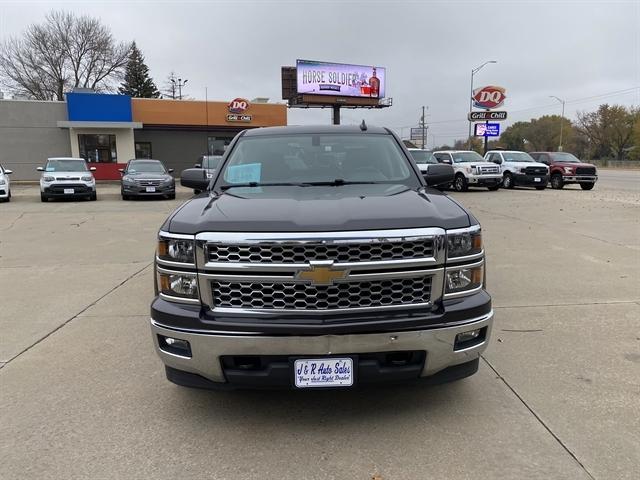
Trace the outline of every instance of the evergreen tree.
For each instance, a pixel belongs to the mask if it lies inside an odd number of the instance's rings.
[[[155,98],[159,97],[160,93],[152,79],[149,75],[149,69],[145,63],[143,54],[137,47],[135,42],[133,42],[125,72],[124,80],[119,88],[119,93],[138,98]]]

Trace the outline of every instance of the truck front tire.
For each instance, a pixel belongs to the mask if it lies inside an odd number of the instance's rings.
[[[580,183],[581,188],[584,190],[590,190],[594,188],[595,184],[596,183]]]
[[[503,183],[502,182],[503,188],[509,189],[513,189],[515,185],[512,174],[508,172],[504,174]]]
[[[564,185],[563,179],[561,174],[556,173],[551,176],[551,187],[554,189],[561,189],[565,186]]]
[[[454,181],[453,186],[454,186],[454,190],[458,192],[463,192],[468,190],[468,184],[466,178],[461,174],[457,174]]]

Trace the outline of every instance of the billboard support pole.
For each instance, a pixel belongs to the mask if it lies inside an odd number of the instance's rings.
[[[333,105],[332,109],[333,111],[333,125],[340,125],[340,105]]]

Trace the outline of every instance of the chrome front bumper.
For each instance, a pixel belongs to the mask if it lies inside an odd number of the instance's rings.
[[[178,330],[160,325],[152,319],[150,323],[156,351],[166,366],[179,370],[196,374],[212,381],[222,383],[226,382],[219,357],[226,355],[331,355],[418,350],[426,351],[426,360],[421,376],[426,377],[434,374],[450,366],[461,364],[477,359],[487,346],[490,336],[493,319],[493,311],[485,315],[458,324],[415,331],[389,332],[383,333],[309,336],[263,336],[235,334],[221,334]],[[191,358],[167,352],[160,348],[158,335],[189,341],[191,349]],[[471,347],[458,350],[454,350],[455,339],[457,334],[487,327],[484,341]]]

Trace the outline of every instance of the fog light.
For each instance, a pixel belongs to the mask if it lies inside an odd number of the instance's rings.
[[[479,329],[461,333],[456,336],[456,343],[459,343],[475,339],[476,338],[480,335],[481,330]]]
[[[158,334],[158,342],[161,350],[165,351],[165,352],[187,357],[192,357],[190,345],[188,341],[171,337],[166,337]]]
[[[460,333],[456,335],[454,345],[454,350],[459,350],[475,346],[483,343],[486,337],[486,326],[481,328],[472,330]]]

